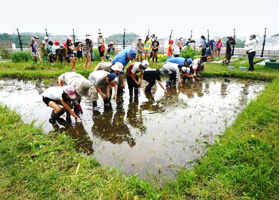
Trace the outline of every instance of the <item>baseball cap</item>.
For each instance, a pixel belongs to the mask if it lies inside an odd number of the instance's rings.
[[[192,59],[188,58],[188,59],[184,61],[187,62],[188,65],[192,64]]]
[[[43,40],[43,41],[40,43],[44,45],[45,44],[47,43]]]
[[[50,39],[46,36],[43,38],[46,40]]]
[[[170,44],[175,42],[173,40],[169,40],[169,44]]]
[[[111,74],[108,74],[109,81],[111,82],[118,76],[114,73],[109,73]]]
[[[113,70],[114,70],[118,71],[123,72],[123,64],[119,62],[117,62],[110,68]]]
[[[181,69],[183,72],[190,73],[190,68],[184,67],[181,68]]]
[[[75,88],[73,86],[69,85],[70,86],[66,86],[64,90],[64,91],[68,96],[71,100],[72,100],[76,99],[77,95],[76,97]]]
[[[135,49],[130,49],[130,50],[127,55],[132,59],[134,59],[135,58],[137,53]]]
[[[149,65],[149,64],[148,60],[143,60],[141,63],[143,69],[145,70]]]

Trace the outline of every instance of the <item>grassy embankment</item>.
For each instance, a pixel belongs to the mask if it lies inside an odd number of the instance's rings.
[[[231,127],[226,130],[224,136],[217,139],[215,144],[209,148],[207,155],[198,162],[193,169],[182,169],[173,181],[164,181],[163,186],[158,183],[153,185],[139,179],[135,176],[123,176],[118,172],[111,169],[102,168],[94,159],[90,159],[75,152],[73,146],[74,140],[59,134],[44,135],[41,129],[36,127],[32,124],[25,124],[21,122],[19,116],[4,106],[0,106],[0,199],[116,199],[135,199],[139,198],[160,199],[186,199],[190,198],[211,199],[238,199],[242,198],[255,199],[278,199],[279,185],[278,179],[279,174],[279,89],[278,70],[265,68],[261,66],[256,66],[256,72],[227,72],[227,69],[219,64],[207,64],[207,71],[202,75],[240,76],[244,78],[252,78],[272,80],[267,86],[264,92],[255,100],[250,103],[241,113]],[[46,69],[40,70],[23,70],[19,72],[28,74],[45,73],[50,77],[56,77],[63,71]],[[1,76],[14,70],[11,65],[9,70],[5,71],[2,63],[0,69]]]

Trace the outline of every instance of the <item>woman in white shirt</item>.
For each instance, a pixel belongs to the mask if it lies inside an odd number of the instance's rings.
[[[245,48],[247,49],[246,53],[248,54],[249,63],[250,67],[249,67],[248,71],[254,71],[254,65],[253,60],[256,53],[256,49],[257,43],[258,43],[256,39],[256,35],[251,35],[249,39],[247,40],[246,40],[245,44]]]

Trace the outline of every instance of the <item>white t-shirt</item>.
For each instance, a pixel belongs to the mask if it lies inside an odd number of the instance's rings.
[[[62,87],[57,86],[55,87],[51,87],[45,90],[43,94],[41,95],[44,97],[46,97],[53,100],[58,100],[58,99],[62,100],[62,98],[63,90],[64,90],[66,86]]]
[[[197,70],[198,66],[199,66],[200,58],[197,58],[193,60],[191,65],[193,69],[193,70]]]
[[[167,63],[163,65],[163,69],[167,71],[169,73],[167,74],[172,74],[174,71],[176,74],[176,80],[179,81],[180,79],[180,73],[178,65],[179,64],[173,63],[167,62],[169,63]]]
[[[173,45],[173,55],[175,56],[180,54],[180,49],[178,45]]]
[[[79,79],[88,80],[80,74],[79,74],[75,72],[68,72],[61,74],[58,78],[58,82],[62,82],[60,81],[64,80],[64,83],[67,85],[73,85],[71,84],[74,80],[75,82],[75,79]]]
[[[141,63],[139,62],[135,62],[131,70],[131,73],[136,74],[137,71],[141,71],[140,66]]]

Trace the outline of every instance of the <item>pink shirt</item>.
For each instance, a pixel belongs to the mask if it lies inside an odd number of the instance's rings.
[[[223,46],[222,42],[217,42],[215,46],[215,48],[222,48],[222,44]]]

